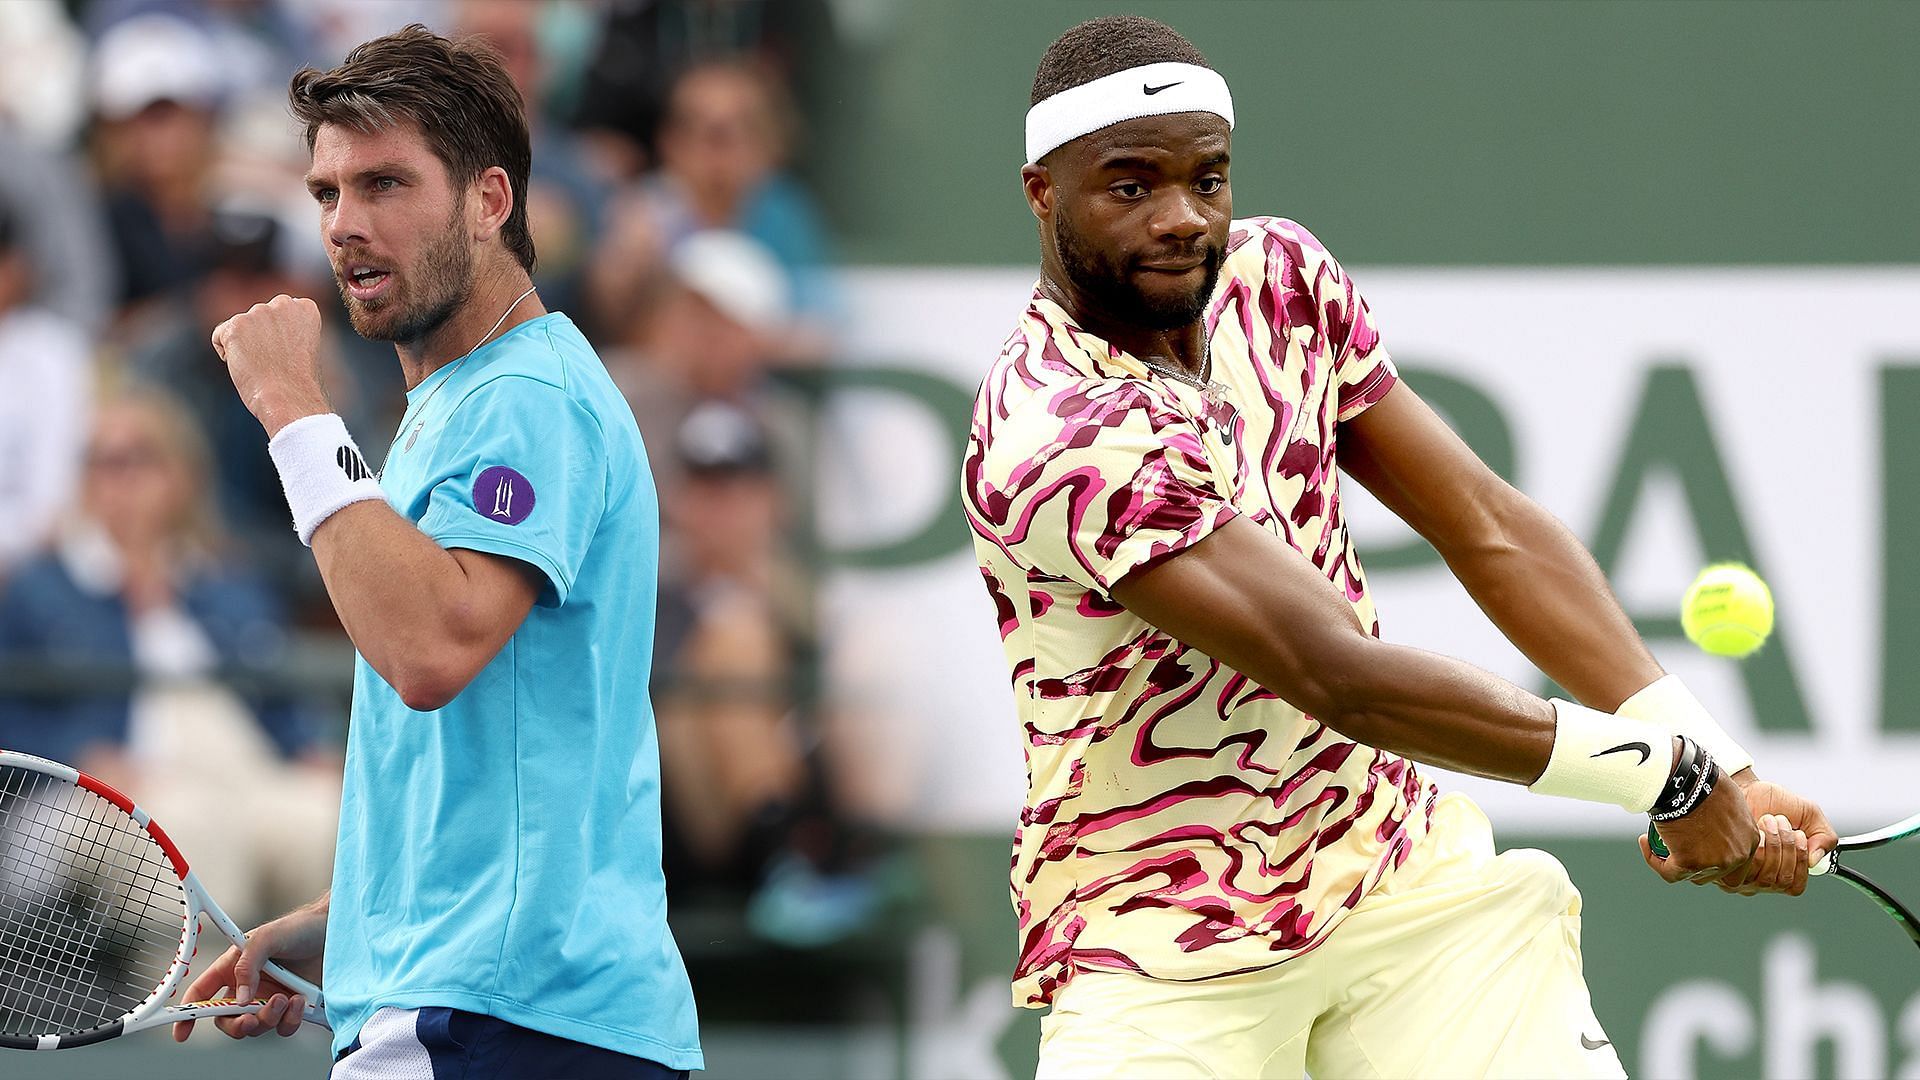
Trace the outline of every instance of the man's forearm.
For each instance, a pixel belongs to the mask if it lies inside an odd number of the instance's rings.
[[[1313,714],[1347,737],[1419,761],[1458,771],[1525,785],[1534,782],[1547,767],[1555,741],[1556,720],[1552,705],[1505,680],[1450,657],[1367,638],[1355,638],[1352,660],[1327,668],[1352,672]]]

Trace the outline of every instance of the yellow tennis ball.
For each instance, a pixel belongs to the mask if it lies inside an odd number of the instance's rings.
[[[1774,625],[1774,603],[1768,586],[1753,570],[1740,563],[1719,563],[1706,567],[1688,588],[1682,600],[1681,621],[1687,637],[1706,652],[1716,655],[1743,659],[1763,646]]]

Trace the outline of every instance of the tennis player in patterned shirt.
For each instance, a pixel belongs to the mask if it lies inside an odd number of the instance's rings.
[[[1233,105],[1226,82],[1178,32],[1145,18],[1112,16],[1071,28],[1042,57],[1028,116],[1023,190],[1039,225],[1043,272],[1027,309],[980,389],[964,468],[964,501],[1012,672],[1030,776],[1010,882],[1019,926],[1015,1003],[1044,1007],[1041,1077],[1622,1076],[1620,1063],[1592,1011],[1580,964],[1579,895],[1551,855],[1524,850],[1495,854],[1487,820],[1463,794],[1441,795],[1420,767],[1428,763],[1653,815],[1672,855],[1646,860],[1666,880],[1710,881],[1737,893],[1803,890],[1809,859],[1836,840],[1817,806],[1753,775],[1750,758],[1649,654],[1578,540],[1539,506],[1495,477],[1397,375],[1360,290],[1310,231],[1280,217],[1232,218],[1229,167]],[[1499,628],[1578,702],[1541,699],[1462,662],[1380,641],[1374,603],[1341,510],[1342,469],[1428,539]]]

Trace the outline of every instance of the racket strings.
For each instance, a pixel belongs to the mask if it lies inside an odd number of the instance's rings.
[[[147,999],[169,974],[184,934],[185,890],[159,846],[126,813],[100,796],[53,776],[12,766],[0,766],[0,1033],[23,1037],[83,1031],[127,1015]]]

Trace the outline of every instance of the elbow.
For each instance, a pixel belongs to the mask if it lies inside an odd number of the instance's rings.
[[[403,666],[387,679],[408,709],[417,712],[431,712],[443,708],[463,691],[476,672],[466,671],[449,664],[411,663]]]
[[[1304,712],[1341,734],[1356,741],[1367,742],[1371,727],[1379,715],[1374,688],[1379,658],[1373,653],[1381,644],[1365,635],[1354,635],[1316,650],[1312,663],[1299,675],[1294,695],[1283,695]]]

